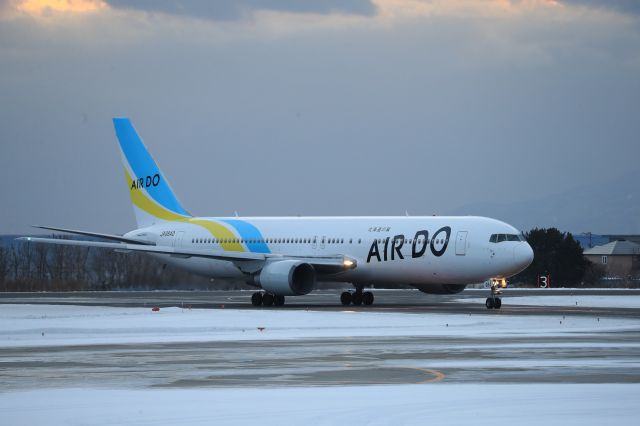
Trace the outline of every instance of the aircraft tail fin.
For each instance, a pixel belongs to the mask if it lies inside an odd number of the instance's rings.
[[[152,157],[128,118],[114,118],[113,122],[117,138],[120,146],[126,181],[129,191],[138,227],[141,228],[153,225],[161,222],[185,220],[191,216],[181,205],[159,167]]]

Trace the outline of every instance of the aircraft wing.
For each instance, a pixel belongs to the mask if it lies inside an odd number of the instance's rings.
[[[111,249],[123,252],[138,252],[162,254],[185,258],[192,257],[199,257],[223,260],[265,260],[265,255],[257,253],[237,252],[217,252],[201,250],[183,249],[184,248],[177,249],[173,247],[165,246],[153,246],[142,244],[102,242],[60,239],[52,238],[28,237],[20,237],[18,240],[36,243],[89,247]]]
[[[237,264],[248,262],[254,263],[259,262],[259,270],[265,262],[272,261],[294,259],[311,264],[322,272],[339,272],[356,267],[356,261],[346,256],[341,255],[325,256],[291,256],[280,254],[269,254],[245,252],[213,251],[178,248],[167,246],[152,246],[141,243],[119,243],[75,240],[33,237],[21,237],[16,240],[37,243],[52,244],[110,249],[122,252],[137,252],[161,254],[182,258],[196,257],[231,261]]]
[[[62,228],[34,225],[32,226],[36,228],[74,234],[105,239],[110,240],[126,243],[149,245],[155,245],[155,243],[153,242],[129,238],[124,237],[120,235],[107,234],[76,230]]]

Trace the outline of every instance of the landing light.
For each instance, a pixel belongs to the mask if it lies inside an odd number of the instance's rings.
[[[496,286],[498,288],[507,288],[508,284],[506,279],[504,278],[494,278],[490,281],[492,281],[492,285]]]
[[[353,266],[354,262],[353,261],[349,259],[345,259],[343,263],[345,267],[349,267]]]

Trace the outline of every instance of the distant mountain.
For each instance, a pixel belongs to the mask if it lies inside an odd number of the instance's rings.
[[[523,230],[527,230],[537,227],[555,227],[563,231],[569,231],[573,233],[591,232],[602,234],[640,234],[640,171],[600,184],[582,186],[571,190],[534,200],[510,203],[501,203],[490,201],[466,205],[454,210],[451,214],[488,216],[503,220]]]

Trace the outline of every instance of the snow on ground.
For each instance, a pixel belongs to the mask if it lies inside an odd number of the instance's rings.
[[[554,306],[577,306],[588,307],[611,308],[635,308],[640,309],[640,295],[608,295],[604,296],[584,295],[540,296],[517,296],[508,290],[504,292],[503,303],[517,305]],[[475,298],[469,298],[459,300],[469,303],[484,303],[485,299]]]
[[[0,425],[100,425],[123,424],[148,425],[271,424],[463,424],[484,425],[507,424],[529,425],[550,424],[575,425],[634,425],[638,423],[637,402],[640,398],[640,384],[451,384],[440,382],[419,385],[332,386],[326,387],[132,389],[123,384],[121,389],[41,389],[0,393]],[[552,315],[529,316],[507,315],[497,310],[481,315],[388,313],[360,311],[248,310],[188,310],[168,308],[155,313],[150,309],[132,308],[41,305],[0,305],[0,348],[28,346],[85,345],[104,343],[182,342],[195,341],[242,340],[265,340],[355,336],[551,336],[639,329],[640,325],[636,319],[578,316],[559,317]]]
[[[388,313],[359,311],[243,310],[224,309],[206,310],[190,310],[178,308],[164,308],[158,313],[145,308],[133,308],[43,305],[0,305],[0,348],[4,347],[133,343],[288,339],[357,336],[458,336],[471,335],[475,337],[484,335],[495,336],[497,332],[504,335],[560,335],[567,333],[629,329],[638,329],[638,320],[622,318],[600,318],[580,316],[570,316],[560,322],[557,316],[539,316],[534,319],[530,316],[507,315],[495,310],[494,315]]]
[[[296,388],[180,390],[90,390],[84,389],[38,390],[0,395],[0,411],[4,425],[104,425],[127,424],[160,426],[167,425],[258,424],[264,425],[301,424],[309,425],[360,424],[380,425],[395,424],[434,425],[455,424],[491,425],[502,424],[533,425],[547,424],[576,425],[638,425],[637,402],[640,396],[639,385],[609,384],[552,385],[546,384],[501,385],[422,385]]]

